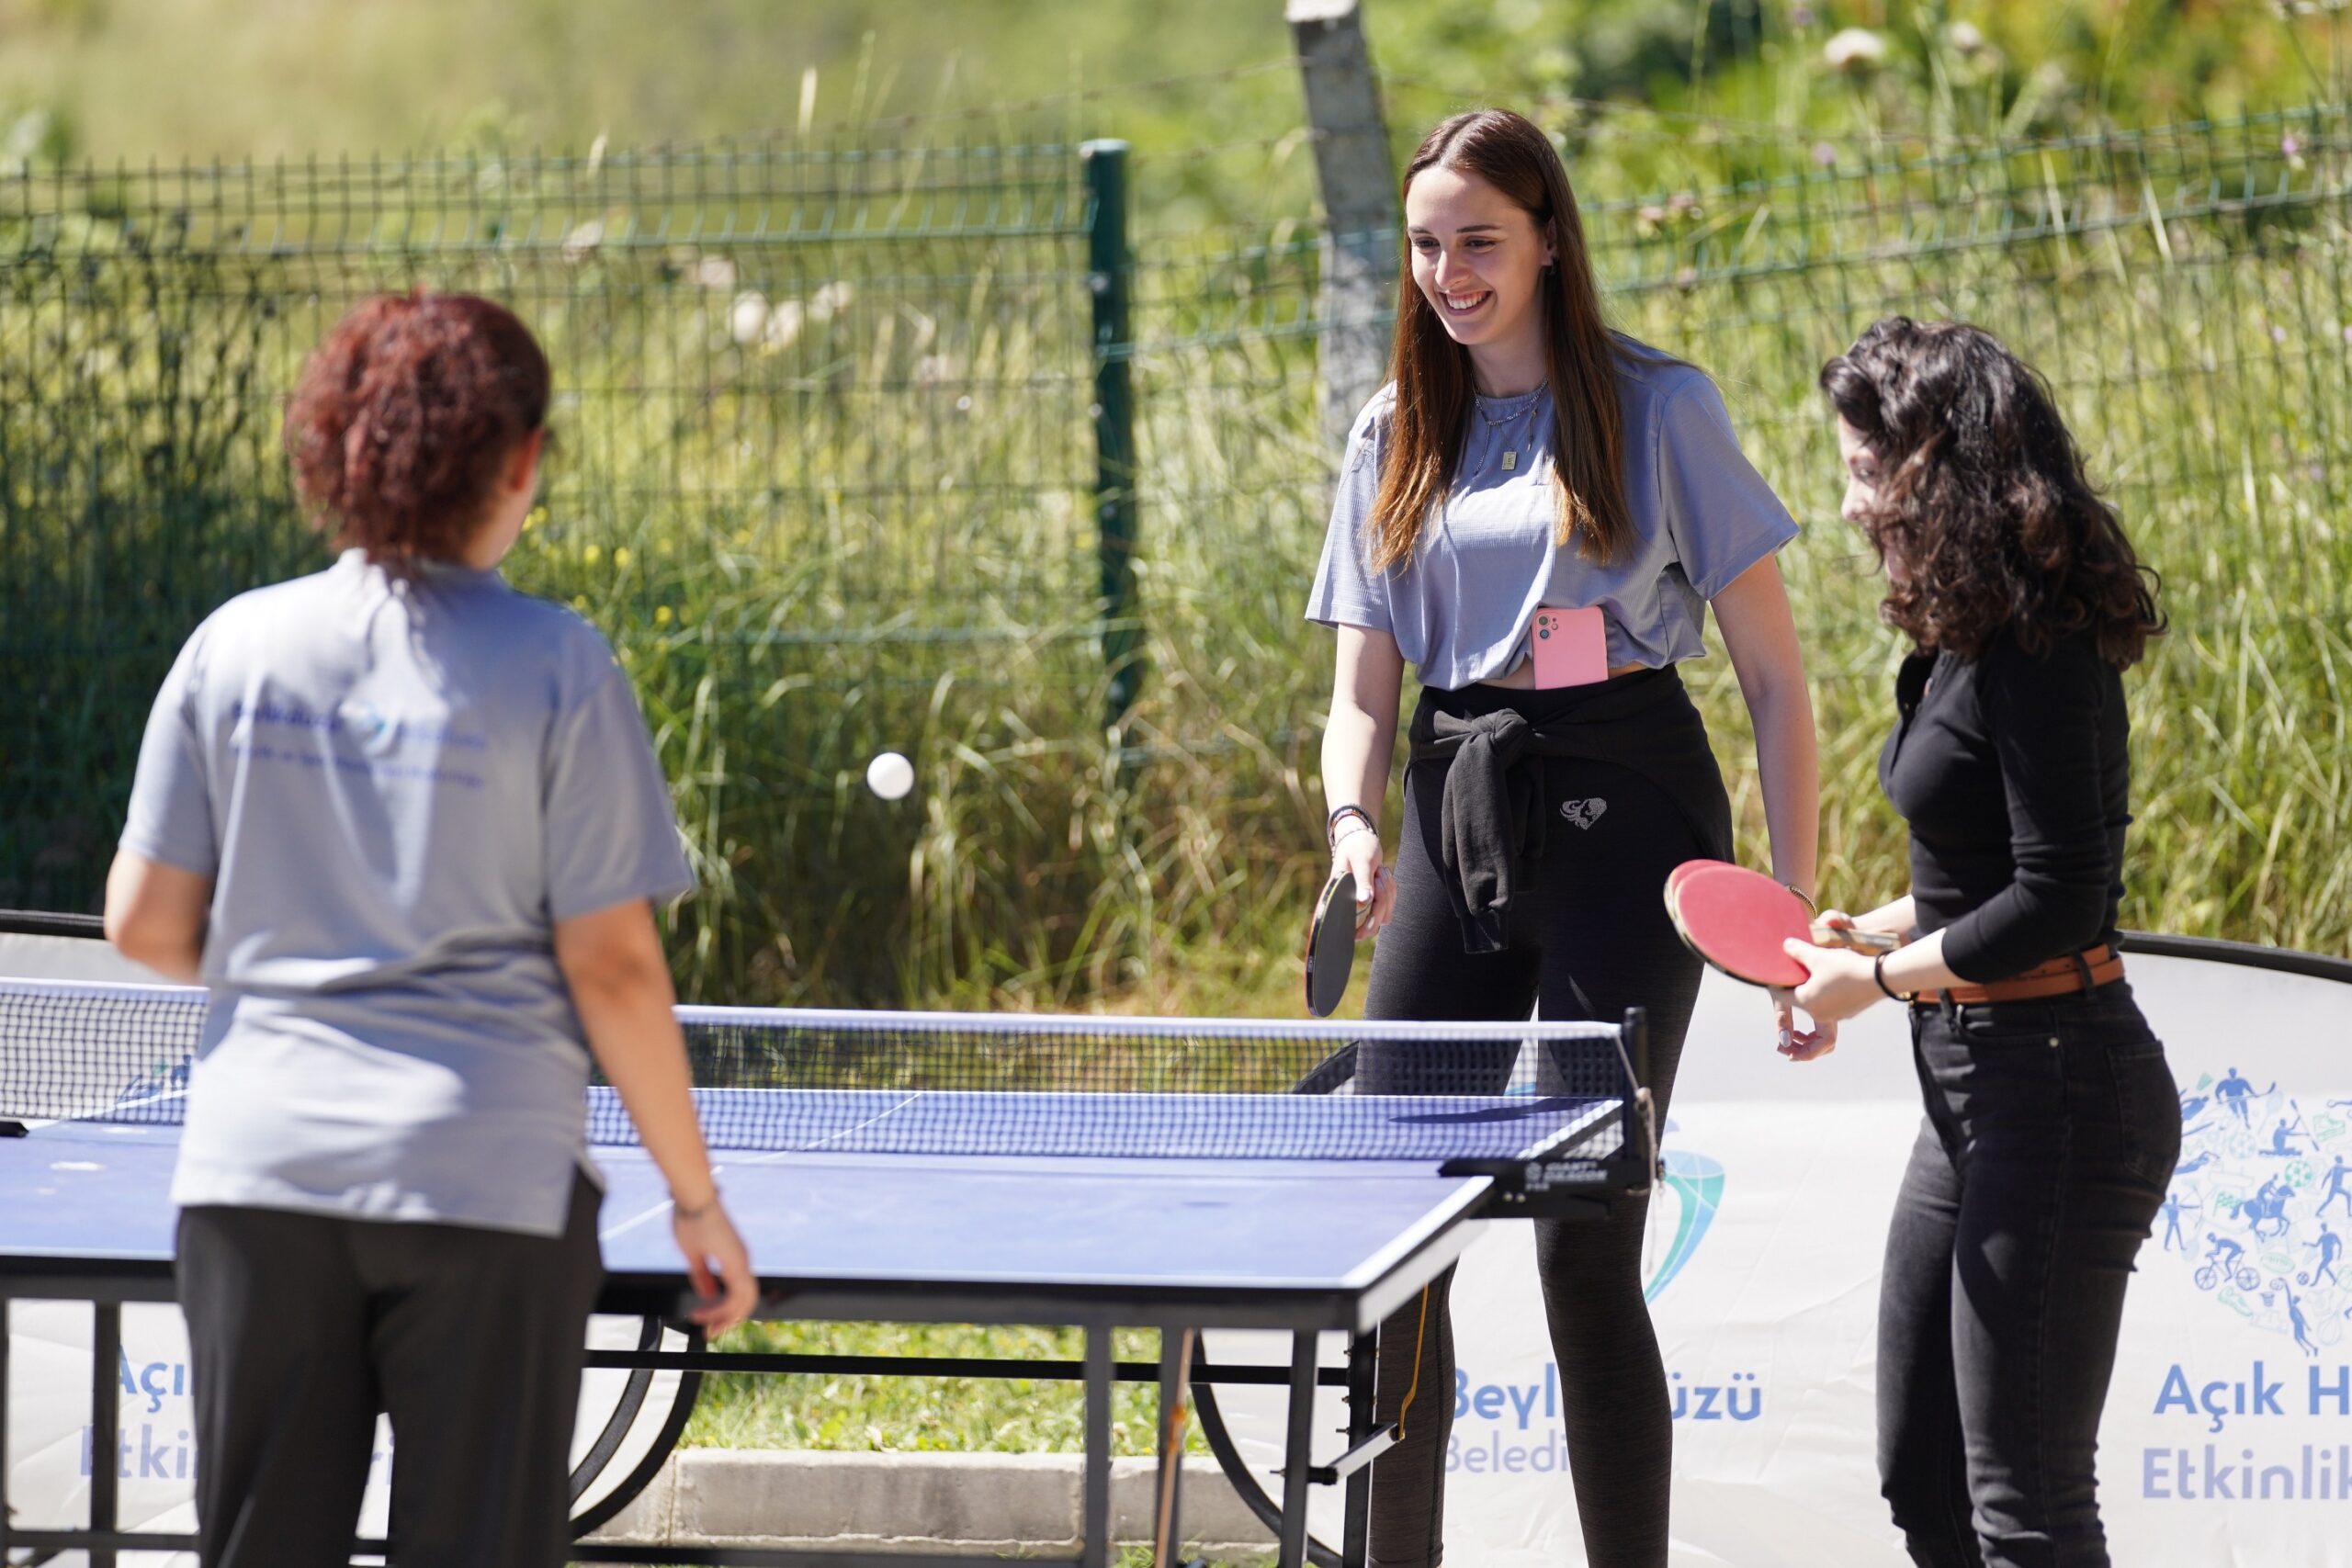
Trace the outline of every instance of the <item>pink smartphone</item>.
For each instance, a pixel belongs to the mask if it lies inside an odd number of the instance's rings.
[[[1606,631],[1603,612],[1597,606],[1566,609],[1543,606],[1536,611],[1531,636],[1535,688],[1550,689],[1598,682],[1607,679]]]

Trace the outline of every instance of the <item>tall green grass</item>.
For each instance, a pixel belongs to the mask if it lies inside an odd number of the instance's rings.
[[[1040,148],[835,147],[48,182],[0,196],[0,901],[88,908],[114,831],[147,693],[194,618],[232,590],[312,565],[274,448],[277,400],[318,332],[358,292],[414,280],[509,297],[548,337],[561,381],[548,495],[508,568],[519,585],[574,604],[611,635],[652,722],[702,885],[673,921],[681,981],[705,999],[1272,1013],[1295,1010],[1296,927],[1322,864],[1316,758],[1329,683],[1329,638],[1298,618],[1328,506],[1330,467],[1315,404],[1317,234],[1303,220],[1240,231],[1164,224],[1152,195],[1192,176],[1138,167],[1139,596],[1148,671],[1135,707],[1108,728],[1092,525],[1091,347],[1075,157]],[[2352,275],[2346,119],[2330,107],[2298,116],[2024,146],[1684,151],[1685,188],[1592,203],[1596,254],[1622,324],[1718,377],[1750,453],[1806,525],[1784,558],[1822,720],[1825,886],[1843,902],[1900,887],[1903,838],[1873,780],[1896,647],[1857,541],[1835,520],[1836,459],[1812,377],[1870,319],[1890,310],[1976,319],[2041,366],[2146,557],[2163,571],[2175,630],[2130,679],[2137,766],[2128,924],[2345,953],[2352,939],[2345,522]],[[1742,707],[1720,658],[1689,667],[1757,854],[1762,823]],[[865,760],[886,747],[915,758],[917,793],[885,804],[863,788]]]

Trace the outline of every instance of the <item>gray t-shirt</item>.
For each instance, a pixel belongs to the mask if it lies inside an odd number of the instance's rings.
[[[1370,519],[1388,443],[1395,386],[1383,387],[1357,417],[1306,615],[1311,621],[1389,632],[1424,685],[1451,690],[1507,673],[1526,656],[1530,623],[1538,607],[1601,607],[1610,664],[1659,667],[1702,656],[1705,604],[1743,572],[1794,537],[1797,525],[1738,448],[1721,394],[1703,373],[1682,364],[1620,356],[1618,379],[1624,419],[1625,494],[1633,525],[1631,546],[1605,566],[1554,543],[1558,506],[1550,461],[1555,415],[1548,389],[1510,399],[1479,398],[1468,422],[1454,484],[1425,525],[1414,558],[1376,574],[1369,569]],[[1507,471],[1503,455],[1514,449],[1519,460]]]
[[[516,593],[497,575],[435,562],[404,584],[348,551],[327,571],[242,594],[213,613],[187,641],[157,695],[141,748],[123,847],[214,881],[202,970],[213,996],[190,1082],[174,1200],[560,1235],[575,1169],[589,1168],[582,1103],[591,1059],[552,950],[552,923],[638,898],[667,899],[691,886],[662,778],[631,690],[600,634],[568,610]]]

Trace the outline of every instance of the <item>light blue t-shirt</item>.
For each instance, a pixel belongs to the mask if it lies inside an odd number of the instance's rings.
[[[1659,667],[1702,656],[1706,601],[1797,535],[1794,520],[1739,449],[1721,394],[1701,370],[1639,352],[1619,356],[1618,379],[1623,418],[1624,484],[1633,537],[1612,563],[1597,563],[1555,543],[1558,500],[1552,480],[1553,403],[1547,388],[1512,399],[1478,398],[1468,421],[1453,487],[1425,523],[1414,558],[1376,574],[1369,569],[1371,515],[1389,441],[1395,387],[1383,387],[1355,420],[1306,615],[1311,621],[1390,632],[1423,685],[1450,690],[1506,674],[1526,657],[1531,622],[1537,608],[1600,606],[1605,616],[1608,664]]]
[[[213,613],[188,640],[160,690],[144,736],[122,844],[136,854],[210,878],[215,884],[201,969],[213,996],[190,1082],[173,1200],[180,1205],[232,1204],[560,1235],[576,1169],[589,1169],[582,1104],[591,1058],[552,950],[552,923],[638,898],[668,899],[691,886],[663,780],[630,687],[600,634],[569,610],[514,592],[497,573],[431,562],[408,582],[390,577],[355,549],[324,572],[242,594]]]

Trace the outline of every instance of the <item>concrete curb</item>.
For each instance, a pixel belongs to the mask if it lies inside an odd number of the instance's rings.
[[[970,1552],[976,1556],[1075,1549],[1080,1527],[1082,1465],[1078,1454],[781,1451],[699,1449],[674,1453],[636,1501],[592,1540],[623,1543],[686,1543]],[[1214,1461],[1192,1458],[1184,1466],[1181,1516],[1189,1544],[1214,1556],[1238,1562],[1271,1560],[1273,1539],[1244,1506]],[[1133,1457],[1113,1462],[1112,1507],[1114,1537],[1122,1542],[1148,1542],[1155,1511],[1153,1461]]]

